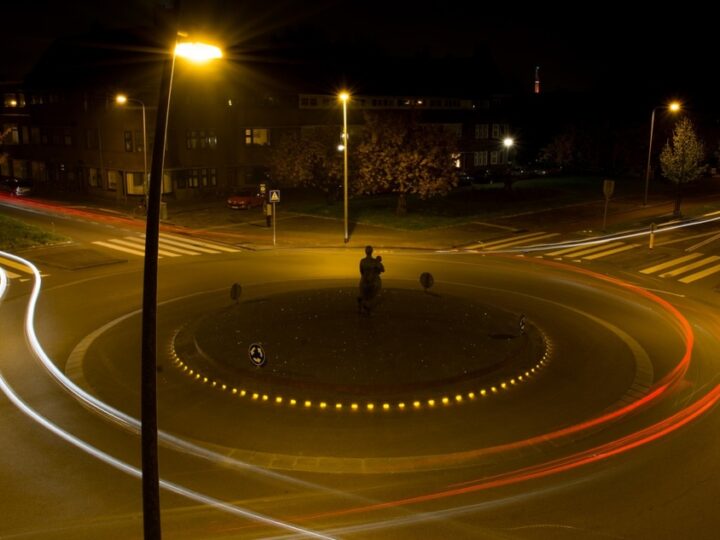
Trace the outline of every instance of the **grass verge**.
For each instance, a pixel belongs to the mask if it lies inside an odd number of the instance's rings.
[[[18,220],[4,216],[0,216],[0,250],[14,250],[26,248],[38,245],[45,245],[55,243],[66,240],[66,238],[43,230],[37,227],[29,225]]]

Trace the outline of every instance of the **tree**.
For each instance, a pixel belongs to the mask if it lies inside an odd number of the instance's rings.
[[[304,130],[302,135],[294,134],[283,137],[273,151],[271,155],[271,167],[275,177],[285,185],[292,186],[312,187],[322,190],[326,195],[329,203],[336,200],[343,182],[343,163],[342,152],[338,152],[338,145],[341,141],[339,128],[333,127],[318,127],[308,130]]]
[[[696,135],[692,122],[686,117],[678,121],[673,131],[672,141],[667,142],[660,155],[660,160],[663,176],[677,184],[677,193],[674,211],[675,216],[680,215],[680,207],[682,196],[682,185],[697,179],[704,171],[706,167],[701,164],[704,157],[703,144]]]
[[[407,194],[416,194],[422,199],[445,194],[458,183],[453,156],[456,152],[457,136],[440,127],[418,124],[413,114],[367,114],[361,142],[356,147],[355,153],[359,168],[354,189],[359,193],[375,193],[388,191],[398,194],[396,213],[401,216],[407,212]]]

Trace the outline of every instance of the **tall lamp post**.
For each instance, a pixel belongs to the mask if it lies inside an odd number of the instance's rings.
[[[344,169],[344,234],[344,243],[349,242],[348,227],[348,147],[347,116],[347,103],[351,95],[347,91],[343,91],[338,96],[342,103],[343,107],[343,147]]]
[[[148,198],[143,286],[141,361],[141,430],[144,539],[149,540],[161,539],[159,490],[156,381],[157,363],[156,353],[157,303],[157,283],[160,207],[168,119],[173,77],[176,58],[181,57],[197,62],[203,62],[222,57],[221,49],[207,44],[182,42],[177,40],[171,57],[165,59],[160,88],[153,153],[152,157]]]
[[[130,98],[123,94],[118,94],[115,98],[116,103],[119,105],[124,105],[128,102],[139,103],[142,109],[142,119],[143,141],[144,174],[143,181],[143,190],[145,202],[145,208],[147,212],[149,194],[147,156],[147,143],[146,120],[146,110],[144,102],[138,99]]]
[[[651,169],[651,158],[654,128],[655,114],[658,109],[666,109],[674,113],[679,111],[681,108],[681,104],[677,100],[666,105],[657,106],[652,109],[650,127],[649,144],[645,178],[645,186],[644,191],[643,206],[647,206],[650,173]]]

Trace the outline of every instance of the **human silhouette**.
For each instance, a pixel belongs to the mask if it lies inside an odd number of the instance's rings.
[[[359,267],[361,276],[359,285],[358,312],[369,314],[375,303],[381,289],[382,284],[380,274],[385,271],[381,256],[375,257],[372,256],[373,250],[372,246],[367,245],[365,249],[366,257],[361,259]]]

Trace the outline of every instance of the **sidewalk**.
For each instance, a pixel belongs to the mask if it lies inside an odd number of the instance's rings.
[[[552,208],[545,207],[513,214],[510,207],[508,214],[482,219],[470,220],[462,224],[418,230],[407,230],[362,223],[348,223],[349,241],[344,243],[344,220],[283,211],[281,203],[277,208],[274,247],[272,227],[268,227],[260,209],[241,211],[227,209],[223,199],[186,200],[179,201],[171,199],[167,201],[167,218],[161,222],[161,231],[199,236],[256,250],[278,248],[325,247],[346,247],[358,248],[369,244],[382,249],[451,249],[507,237],[520,232],[553,232],[574,237],[602,235],[604,200],[598,199]],[[672,219],[673,200],[659,196],[650,198],[648,206],[643,207],[641,197],[632,196],[611,200],[608,211],[606,232],[628,228],[648,227],[652,221],[658,223]],[[76,211],[130,220],[139,227],[143,227],[144,213],[137,200],[93,200],[67,194],[61,197],[10,199],[19,205],[43,204],[44,208],[57,206],[59,213],[68,207]],[[686,216],[720,207],[720,194],[703,194],[695,197],[689,196],[684,200],[682,210]]]

